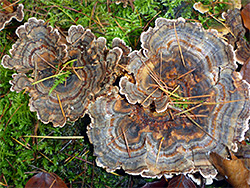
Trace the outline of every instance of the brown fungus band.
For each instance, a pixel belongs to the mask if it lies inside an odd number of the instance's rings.
[[[4,30],[5,25],[11,21],[14,17],[17,21],[21,22],[23,20],[24,16],[23,8],[23,4],[15,5],[12,4],[6,0],[2,0],[4,1],[0,1],[1,8],[0,11],[0,32],[3,28]]]
[[[213,33],[205,31],[199,24],[187,23],[184,19],[170,20],[159,18],[156,22],[156,26],[141,34],[142,50],[130,52],[130,58],[126,68],[130,74],[121,78],[119,85],[121,96],[116,91],[108,98],[103,96],[97,99],[95,103],[91,104],[88,111],[91,116],[92,122],[88,130],[88,135],[94,146],[94,152],[97,157],[97,164],[111,171],[122,168],[129,174],[139,174],[149,177],[159,177],[164,174],[192,173],[198,171],[206,178],[213,177],[218,173],[208,160],[207,154],[212,151],[224,157],[227,155],[226,146],[231,150],[237,151],[236,141],[244,139],[244,134],[248,127],[247,123],[250,114],[249,89],[249,84],[240,78],[239,73],[235,72],[236,66],[232,46],[224,42]]]
[[[24,89],[29,91],[31,98],[29,103],[31,111],[37,111],[38,118],[45,123],[52,122],[54,126],[63,126],[67,120],[71,121],[75,121],[84,115],[90,101],[101,91],[104,93],[109,89],[109,83],[112,77],[112,71],[121,57],[122,51],[119,47],[108,50],[106,46],[106,40],[101,37],[97,39],[91,31],[80,26],[71,26],[68,32],[67,44],[61,42],[61,37],[57,30],[48,25],[42,20],[38,20],[34,18],[30,18],[28,22],[18,28],[16,32],[19,38],[10,51],[11,57],[7,55],[3,56],[2,64],[5,68],[16,69],[18,73],[13,75],[12,85],[11,90],[19,92]],[[64,80],[58,83],[54,89],[52,89],[59,79],[58,76],[68,75],[63,78]],[[103,90],[100,86],[108,84]]]

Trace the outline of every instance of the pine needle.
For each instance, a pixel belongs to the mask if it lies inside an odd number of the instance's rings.
[[[194,71],[196,68],[193,69],[183,74],[176,78],[177,80],[181,78]]]
[[[153,92],[148,95],[141,104],[142,105],[155,93],[158,89],[157,87]]]
[[[84,137],[82,136],[35,136],[31,135],[29,136],[23,136],[26,137],[37,138],[52,139],[84,139]]]
[[[201,103],[191,108],[185,110],[174,115],[176,116],[186,113],[195,109],[203,105],[203,103]]]
[[[32,85],[34,85],[44,81],[52,78],[57,77],[64,74],[68,74],[68,72],[61,72],[63,73],[53,75],[48,77],[46,77],[42,79],[32,83]]]
[[[174,28],[177,41],[180,53],[182,61],[184,67],[186,67],[184,59],[182,52],[182,51],[179,40],[176,29],[175,22],[174,23]]]
[[[62,113],[62,114],[66,121],[66,119],[65,113],[62,106],[61,101],[58,94],[57,95],[58,100]]]
[[[164,138],[163,136],[162,138],[159,145],[158,153],[157,154],[155,166],[156,166],[158,161],[161,148]]]
[[[186,117],[194,124],[199,128],[206,134],[211,138],[216,141],[218,141],[216,139],[205,130],[202,128],[204,127],[202,127],[195,121],[186,113],[185,112]]]
[[[130,148],[129,147],[127,138],[123,129],[121,128],[124,138],[126,145],[129,157],[131,158],[130,152]]]

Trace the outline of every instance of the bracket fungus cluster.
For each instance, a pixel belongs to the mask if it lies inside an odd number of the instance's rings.
[[[101,37],[97,39],[91,31],[80,26],[71,26],[68,32],[67,43],[60,42],[61,37],[57,30],[47,25],[44,21],[30,18],[27,23],[17,29],[16,33],[19,38],[10,51],[11,56],[5,55],[2,60],[2,64],[5,68],[16,69],[18,73],[13,75],[12,85],[11,90],[19,92],[25,88],[31,97],[29,103],[31,111],[37,111],[38,118],[45,123],[52,122],[54,126],[63,126],[67,120],[75,121],[84,115],[90,101],[101,92],[106,93],[108,83],[112,80],[112,70],[116,65],[121,56],[122,52],[120,48],[116,47],[109,51],[106,46],[106,39]],[[50,92],[55,82],[56,76],[67,74],[66,81],[58,84],[50,94]],[[102,85],[106,85],[107,87],[101,88]]]
[[[4,30],[5,25],[11,21],[14,17],[17,21],[21,22],[22,21],[24,17],[23,6],[22,4],[14,5],[7,1],[8,0],[2,0],[4,1],[0,1],[1,4],[2,2],[2,10],[0,10],[0,32],[3,28]]]
[[[244,134],[248,128],[248,121],[250,113],[249,84],[241,78],[240,74],[235,72],[236,66],[233,47],[217,37],[216,32],[205,31],[199,24],[187,23],[184,19],[170,20],[157,18],[155,28],[151,28],[146,32],[141,34],[142,50],[130,52],[126,68],[130,73],[121,78],[119,84],[120,90],[114,88],[112,95],[99,97],[88,109],[92,122],[88,129],[88,135],[94,146],[94,152],[97,157],[97,164],[111,172],[122,167],[127,173],[149,177],[159,177],[165,174],[170,174],[190,173],[198,171],[206,178],[214,178],[218,172],[209,161],[207,154],[212,151],[224,157],[228,155],[226,148],[237,151],[236,141],[244,139]]]
[[[27,23],[17,29],[16,33],[19,38],[10,51],[11,56],[5,54],[1,64],[6,68],[17,70],[10,82],[12,91],[20,92],[25,89],[31,97],[29,103],[31,111],[36,111],[39,119],[45,123],[52,122],[54,126],[63,126],[67,120],[75,121],[86,113],[90,115],[92,121],[88,128],[88,135],[94,146],[94,152],[97,157],[97,164],[110,172],[122,167],[127,173],[149,177],[160,177],[164,174],[175,174],[199,172],[206,178],[214,178],[218,172],[209,161],[207,154],[212,151],[224,157],[227,155],[227,148],[233,151],[237,151],[236,142],[242,140],[247,129],[250,114],[249,85],[236,71],[235,55],[232,46],[218,37],[215,31],[205,31],[200,24],[187,22],[182,18],[172,20],[157,18],[155,28],[150,28],[141,35],[142,50],[131,51],[122,40],[114,38],[111,50],[106,47],[106,39],[102,37],[96,38],[91,31],[80,26],[71,26],[68,31],[68,35],[64,41],[58,31],[50,26],[42,20],[30,18]],[[117,69],[118,65],[124,70]]]

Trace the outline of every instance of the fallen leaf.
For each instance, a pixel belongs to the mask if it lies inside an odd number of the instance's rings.
[[[250,3],[249,3],[242,9],[241,13],[242,19],[245,27],[249,30],[250,30]]]
[[[219,172],[233,187],[248,188],[249,188],[248,182],[250,182],[250,171],[245,167],[243,162],[239,159],[232,153],[231,154],[231,160],[227,159],[224,158],[217,154],[218,153],[211,152],[209,156],[209,158],[210,162],[214,165]]]
[[[40,172],[34,176],[26,183],[25,188],[58,188],[67,188],[67,185],[63,182],[61,178],[54,173]]]
[[[142,188],[151,188],[160,187],[164,188],[165,187],[166,188],[168,183],[165,179],[166,178],[161,178],[161,180],[160,181],[150,182],[146,183]]]
[[[182,175],[179,175],[175,177],[170,180],[167,188],[196,188],[196,186],[192,180],[190,178],[185,175],[181,174]]]
[[[250,84],[250,59],[249,57],[249,61],[244,63],[240,71],[241,74],[244,80],[248,81]]]

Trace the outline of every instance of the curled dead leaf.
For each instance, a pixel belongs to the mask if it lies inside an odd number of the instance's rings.
[[[34,176],[26,183],[25,188],[35,188],[33,187],[40,188],[67,188],[67,185],[63,182],[61,178],[54,173],[40,172]]]
[[[209,156],[210,161],[216,168],[222,176],[224,176],[227,181],[234,187],[248,188],[249,187],[250,179],[250,172],[245,166],[241,159],[238,159],[232,152],[231,155],[231,160],[224,158],[217,154],[218,153],[211,152]]]
[[[240,72],[244,80],[247,80],[250,84],[250,58],[249,61],[245,62],[243,66],[242,67]]]
[[[165,188],[163,187],[167,187],[168,183],[165,178],[161,178],[161,180],[159,181],[149,182],[145,184],[142,188],[150,188],[161,187]]]
[[[250,30],[250,3],[249,3],[242,9],[241,13],[242,19],[245,27],[249,30]]]
[[[177,188],[175,187],[182,188],[196,188],[196,186],[192,180],[188,177],[186,175],[180,174],[182,175],[179,175],[175,177],[170,180],[167,188]]]

